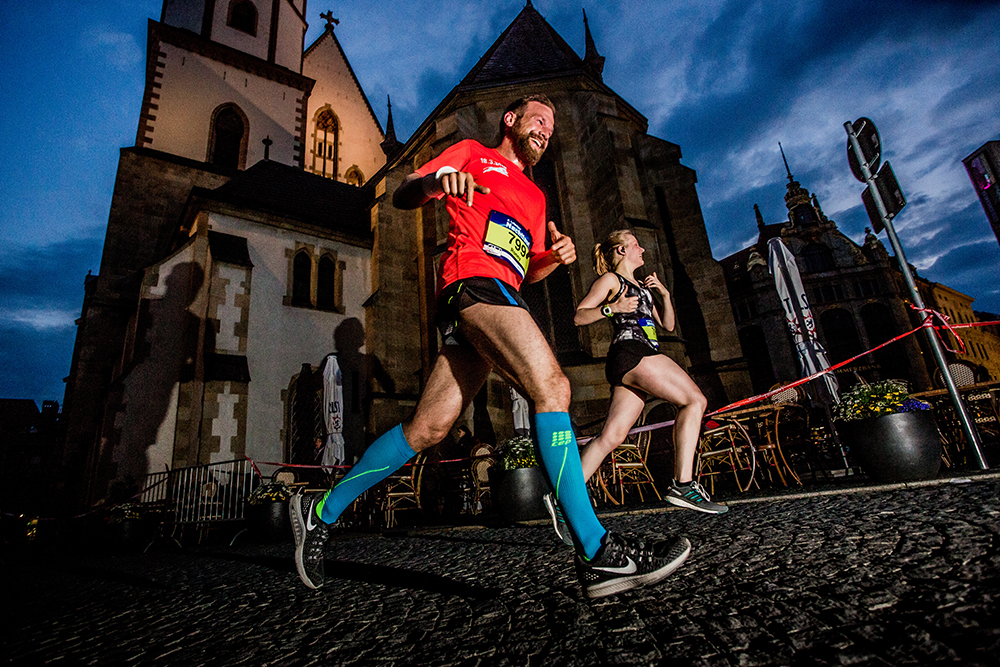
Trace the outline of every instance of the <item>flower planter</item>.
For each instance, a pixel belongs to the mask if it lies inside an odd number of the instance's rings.
[[[942,444],[933,413],[928,410],[918,410],[838,423],[837,429],[843,443],[849,447],[850,455],[871,480],[884,482],[898,482],[932,478],[939,472],[942,454]]]
[[[277,500],[246,505],[246,516],[250,530],[252,536],[259,541],[268,542],[291,541],[293,537],[289,513],[289,500]]]
[[[489,472],[492,497],[494,507],[502,519],[509,522],[527,521],[548,518],[548,513],[541,498],[550,490],[543,470],[538,467],[507,469],[491,468]]]

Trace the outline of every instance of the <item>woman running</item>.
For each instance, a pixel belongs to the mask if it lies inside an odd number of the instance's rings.
[[[707,400],[694,382],[678,364],[658,351],[656,325],[671,332],[675,324],[675,316],[668,291],[654,272],[641,281],[635,280],[634,271],[643,265],[643,249],[629,230],[618,230],[594,247],[593,258],[598,278],[576,309],[574,321],[577,326],[585,326],[606,319],[611,319],[614,335],[606,360],[606,376],[612,387],[612,398],[608,416],[601,434],[586,445],[581,457],[584,477],[588,479],[595,473],[607,455],[623,442],[632,426],[641,414],[648,395],[670,402],[678,408],[674,429],[674,474],[665,499],[675,505],[709,513],[723,513],[729,509],[724,505],[713,503],[701,485],[693,479],[694,457]],[[550,498],[545,499],[560,538],[568,543],[572,541],[564,523],[558,521],[558,510]]]

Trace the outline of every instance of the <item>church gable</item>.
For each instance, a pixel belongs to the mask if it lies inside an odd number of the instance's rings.
[[[327,17],[328,24],[323,35],[307,49],[303,57],[303,74],[316,80],[306,110],[305,169],[318,175],[354,185],[361,185],[384,165],[385,158],[380,145],[384,138],[381,126],[334,32],[332,17]]]

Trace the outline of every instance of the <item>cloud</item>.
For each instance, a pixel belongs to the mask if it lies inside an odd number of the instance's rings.
[[[0,308],[0,326],[6,325],[15,327],[19,325],[39,331],[70,328],[74,326],[74,322],[79,311],[72,311],[43,308],[23,309],[8,311]]]
[[[104,28],[93,28],[84,32],[83,37],[83,46],[85,51],[99,56],[119,72],[127,72],[144,61],[144,52],[132,34]]]

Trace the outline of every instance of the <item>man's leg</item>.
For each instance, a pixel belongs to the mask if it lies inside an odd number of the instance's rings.
[[[310,588],[322,586],[325,580],[324,557],[329,525],[362,493],[390,475],[418,452],[439,442],[485,381],[490,366],[475,350],[447,346],[437,358],[413,418],[389,431],[376,440],[337,486],[324,494],[294,495],[290,502],[289,509],[295,541],[295,563],[301,580]]]
[[[461,311],[461,325],[463,334],[485,358],[515,378],[535,404],[535,429],[542,466],[548,476],[571,529],[585,557],[591,560],[600,549],[606,532],[594,513],[582,474],[579,452],[569,418],[570,387],[549,346],[528,311],[521,308],[477,303]]]
[[[440,442],[482,385],[490,369],[489,363],[483,360],[475,350],[450,345],[445,346],[436,360],[426,386],[419,400],[414,416],[408,421],[395,427],[377,439],[338,484],[317,503],[316,513],[325,523],[333,523],[350,504],[365,491],[392,474],[419,452]]]

